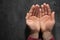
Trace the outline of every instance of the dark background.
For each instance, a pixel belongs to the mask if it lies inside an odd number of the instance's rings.
[[[56,23],[53,31],[55,36],[56,40],[60,40],[60,2],[59,4],[60,0],[0,0],[0,40],[25,40],[25,27],[26,29],[25,16],[28,11],[29,11],[30,7],[34,4],[39,4],[40,5],[45,2],[50,4],[50,5],[53,11],[54,10],[56,13]]]

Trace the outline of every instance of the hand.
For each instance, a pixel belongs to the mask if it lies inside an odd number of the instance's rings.
[[[30,35],[32,38],[39,38],[40,25],[39,21],[39,17],[38,12],[39,14],[39,5],[37,4],[35,5],[33,5],[30,10],[28,14],[27,12],[26,19],[26,23],[32,31]]]
[[[49,40],[53,38],[53,34],[52,36],[51,30],[52,30],[55,23],[55,12],[51,12],[51,10],[49,4],[43,3],[45,4],[41,5],[40,12],[40,23],[41,29],[43,33],[42,38],[43,36],[43,40]],[[54,40],[55,39],[53,39],[53,40]]]
[[[32,31],[36,31],[39,32],[40,30],[40,25],[39,20],[38,16],[39,18],[38,14],[39,10],[39,5],[33,5],[30,10],[28,14],[27,12],[26,19],[26,23]]]
[[[41,15],[40,19],[40,23],[42,32],[47,31],[51,31],[52,30],[55,23],[55,12],[51,12],[51,10],[49,4],[43,3],[45,4],[41,5],[41,11],[40,15]]]

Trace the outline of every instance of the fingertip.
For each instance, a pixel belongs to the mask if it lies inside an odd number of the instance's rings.
[[[43,5],[46,5],[46,3],[43,3]]]
[[[43,7],[43,5],[40,6]]]
[[[53,13],[55,13],[54,10]]]
[[[55,17],[55,12],[53,10],[52,15],[52,19],[56,18]]]
[[[41,9],[40,9],[43,14],[44,12],[44,7],[45,6],[41,5]]]
[[[55,12],[53,10],[52,15],[53,16],[55,16]]]
[[[46,5],[49,6],[49,4]]]
[[[39,5],[37,4],[35,5],[39,7]]]
[[[50,8],[49,4],[45,5],[49,8]]]
[[[28,17],[28,13],[27,13],[25,18],[27,19]]]
[[[32,13],[35,6],[36,5],[32,5],[29,11],[30,12]]]
[[[55,15],[55,12],[53,10],[52,15]]]
[[[33,3],[32,7],[36,6],[34,5]]]

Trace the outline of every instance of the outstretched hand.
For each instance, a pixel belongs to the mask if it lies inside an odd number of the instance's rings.
[[[51,31],[52,30],[55,23],[55,12],[51,11],[51,9],[49,5],[49,4],[44,3],[44,4],[40,6],[37,4],[32,6],[29,12],[27,13],[26,18],[26,23],[29,27],[31,30],[38,31],[39,32],[41,28],[42,32],[50,30],[48,31]]]
[[[55,23],[55,12],[51,11],[51,9],[49,5],[49,4],[44,3],[44,4],[40,6],[37,4],[32,6],[29,12],[27,13],[26,18],[26,23],[32,31],[31,36],[31,37],[35,38],[39,38],[39,34],[40,30],[41,29],[43,33],[43,39],[45,40],[49,40],[54,36],[51,34],[51,30],[52,30]]]
[[[39,5],[37,3],[36,5],[32,5],[32,6],[29,12],[27,13],[26,18],[26,23],[32,31],[36,31],[39,32],[40,31],[40,27],[39,18],[38,19],[39,15],[38,17],[39,9]]]
[[[41,5],[41,11],[40,15],[41,13],[40,23],[42,32],[47,31],[51,31],[52,30],[55,23],[55,12],[51,11],[49,4],[43,3],[45,4]]]

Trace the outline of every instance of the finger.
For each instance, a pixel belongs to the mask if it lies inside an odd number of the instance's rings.
[[[43,17],[42,16],[41,7],[39,10],[39,18]]]
[[[37,17],[40,18],[40,13],[39,9],[40,9],[39,7],[37,11],[38,11]]]
[[[36,4],[32,13],[33,13],[33,16],[37,16],[37,12],[38,4]]]
[[[33,11],[33,16],[37,16],[37,15],[38,11],[37,13],[38,8],[38,4],[36,4]]]
[[[36,5],[37,7],[41,7],[37,4]]]
[[[35,6],[36,5],[32,5],[31,9],[30,7],[29,13],[32,13]]]
[[[47,4],[48,14],[49,16],[51,13],[51,9],[49,5],[50,4]]]
[[[27,13],[26,18],[27,20],[31,15],[31,13]]]
[[[37,4],[36,4],[33,12],[35,17],[37,14]]]
[[[47,15],[47,4],[46,3],[42,4],[44,5],[44,14]]]
[[[36,7],[35,5],[33,12],[32,11],[33,16],[36,16]]]
[[[37,17],[40,18],[40,8],[41,10],[40,6],[37,11],[38,11],[38,13]]]
[[[39,9],[40,7],[37,3],[36,6],[35,10],[36,9],[35,11],[37,12],[35,13],[38,18],[39,16]]]
[[[41,7],[42,17],[44,14],[44,6],[42,4]]]
[[[52,20],[55,20],[55,12],[52,12],[51,17]]]
[[[30,9],[29,13],[32,13],[30,14],[35,15],[33,13],[35,6],[36,5],[32,5],[32,7]]]

